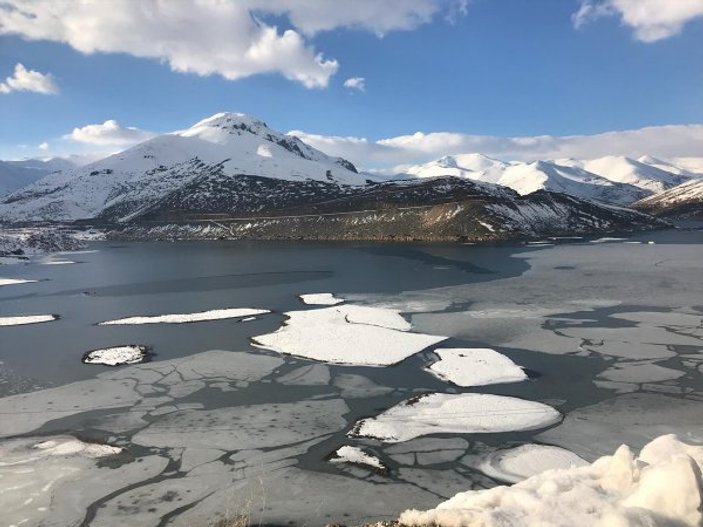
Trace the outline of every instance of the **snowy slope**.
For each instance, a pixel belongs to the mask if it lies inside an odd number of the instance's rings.
[[[6,195],[23,187],[31,184],[52,172],[70,170],[76,167],[74,164],[66,160],[58,158],[46,159],[48,160],[34,159],[30,159],[18,161],[0,161],[0,196]]]
[[[672,188],[662,193],[648,197],[634,204],[634,207],[645,212],[662,216],[696,216],[703,217],[703,179],[694,179]]]
[[[195,180],[216,173],[221,177],[234,178],[239,175],[255,175],[290,181],[321,181],[349,185],[365,184],[369,175],[359,175],[352,164],[345,160],[328,156],[297,139],[271,130],[261,121],[243,114],[221,113],[197,123],[188,129],[156,137],[117,154],[68,172],[53,174],[7,197],[0,202],[0,220],[11,221],[72,220],[96,217],[107,208],[120,213],[122,218],[127,219]]]
[[[424,164],[397,167],[405,174],[418,177],[433,177],[452,176],[497,184],[505,169],[510,165],[505,162],[488,157],[481,154],[473,153],[447,156]]]

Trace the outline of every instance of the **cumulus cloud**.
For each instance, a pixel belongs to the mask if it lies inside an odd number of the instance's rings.
[[[203,75],[218,74],[227,79],[232,80],[263,73],[278,73],[309,88],[325,88],[339,67],[337,60],[326,58],[311,45],[308,39],[317,33],[342,27],[366,30],[382,35],[389,31],[410,30],[431,20],[438,12],[455,12],[457,3],[465,8],[465,0],[355,0],[351,2],[331,2],[327,0],[180,0],[176,1],[150,0],[111,0],[107,10],[103,0],[84,0],[80,2],[37,2],[33,0],[3,0],[0,4],[0,34],[15,34],[31,40],[47,40],[65,43],[84,53],[107,52],[123,52],[139,57],[163,60],[175,71]],[[293,28],[282,31],[265,21],[273,17],[284,17]]]
[[[64,136],[64,139],[68,139],[76,142],[99,146],[125,146],[134,144],[148,139],[154,136],[154,134],[134,127],[124,127],[114,120],[107,120],[101,124],[91,124],[78,128],[74,128],[72,132]]]
[[[345,80],[343,86],[351,90],[357,90],[363,92],[367,89],[365,83],[366,81],[364,77],[352,77]]]
[[[7,77],[4,82],[0,82],[0,93],[5,94],[17,91],[25,91],[46,94],[54,94],[58,92],[58,88],[50,74],[43,74],[37,71],[29,70],[21,63],[17,63],[15,67],[13,75]],[[2,31],[1,26],[0,24],[0,31]]]
[[[50,147],[50,146],[48,142],[44,142],[38,145],[38,149],[45,151],[49,149]]]
[[[578,28],[589,22],[602,17],[611,16],[619,16],[622,24],[632,28],[637,39],[644,42],[653,42],[668,38],[679,33],[687,22],[703,16],[703,0],[582,0],[580,8],[572,17],[574,25]]]
[[[635,130],[610,132],[592,135],[556,136],[551,135],[507,137],[476,135],[448,132],[418,133],[372,141],[365,138],[336,136],[325,136],[296,131],[288,132],[309,144],[331,155],[343,157],[366,169],[386,169],[401,165],[426,162],[447,155],[466,153],[480,153],[507,161],[516,160],[528,161],[569,157],[585,159],[613,155],[623,155],[633,157],[648,155],[666,158],[696,156],[703,152],[703,125],[692,124],[649,127]]]

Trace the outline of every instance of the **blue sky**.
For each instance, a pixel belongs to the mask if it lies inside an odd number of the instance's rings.
[[[0,12],[0,62],[0,79],[11,76],[17,63],[51,78],[53,94],[13,88],[0,93],[0,159],[115,148],[105,143],[62,138],[74,129],[114,119],[122,125],[150,132],[164,132],[185,127],[217,111],[238,111],[258,116],[280,131],[299,130],[314,134],[363,137],[373,141],[421,131],[506,136],[591,134],[660,125],[703,123],[703,11],[698,0],[690,0],[691,9],[661,21],[633,18],[626,7],[633,2],[667,3],[662,0],[611,0],[588,2],[577,0],[474,0],[468,3],[438,0],[405,0],[412,17],[413,4],[422,21],[388,20],[382,37],[372,22],[356,20],[358,13],[339,15],[339,19],[307,22],[313,10],[296,14],[251,10],[261,26],[278,28],[278,34],[289,28],[302,42],[288,62],[302,64],[294,72],[275,64],[273,73],[249,73],[250,64],[214,66],[237,79],[228,80],[218,71],[207,75],[174,71],[174,55],[153,56],[160,37],[144,26],[144,44],[99,41],[92,46],[116,51],[84,53],[74,48],[83,45],[51,28],[38,30],[9,20],[12,3],[24,8],[23,0],[14,0]],[[186,57],[190,69],[208,68],[210,42],[197,42],[198,36],[185,35],[180,45],[197,49]],[[333,75],[317,67],[305,50],[337,62]],[[350,77],[364,77],[365,91],[347,88],[342,84]],[[193,33],[207,32],[208,19],[199,20],[197,14],[192,19]],[[592,8],[581,27],[575,27],[574,14]],[[301,70],[311,78],[305,82],[288,79]],[[140,8],[129,0],[114,0],[127,10]],[[388,9],[397,9],[397,0],[387,0]],[[327,86],[305,87],[307,81]],[[58,16],[76,16],[67,9]],[[257,0],[246,0],[256,8]]]

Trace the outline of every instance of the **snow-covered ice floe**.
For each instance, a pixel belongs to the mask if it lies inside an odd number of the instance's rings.
[[[600,243],[619,242],[626,241],[627,239],[628,238],[616,237],[601,237],[603,238],[593,239],[595,240],[590,240],[590,243]]]
[[[28,283],[36,283],[37,281],[38,280],[26,279],[22,279],[6,278],[0,277],[0,286],[15,285],[23,284]]]
[[[699,527],[703,521],[701,506],[703,499],[701,472],[703,468],[703,446],[692,446],[679,441],[675,435],[666,435],[651,441],[635,456],[628,446],[623,445],[611,456],[602,457],[590,465],[560,470],[549,470],[509,487],[501,486],[490,489],[462,492],[429,511],[407,510],[398,518],[401,524],[410,526],[463,527],[502,527],[544,525],[555,527],[608,527],[653,526]]]
[[[310,294],[303,294],[299,295],[300,300],[305,304],[312,305],[336,305],[344,302],[344,299],[339,298],[335,297],[333,293],[314,293]]]
[[[491,349],[485,348],[444,348],[433,351],[439,356],[439,360],[431,365],[428,370],[436,376],[459,386],[466,387],[515,382],[525,380],[527,376],[523,369],[507,357]]]
[[[409,332],[410,324],[395,310],[353,305],[341,305],[332,307],[305,311],[293,311],[285,313],[288,318],[282,327],[273,333],[257,336],[252,339],[254,345],[280,353],[298,356],[330,363],[353,365],[384,366],[397,363],[422,350],[443,341],[446,337]]]
[[[70,260],[47,260],[49,261],[44,261],[40,263],[43,265],[64,265],[73,264],[77,263],[77,262]]]
[[[150,316],[138,316],[106,321],[100,323],[97,325],[132,325],[149,324],[168,323],[172,324],[189,323],[247,317],[269,313],[270,310],[246,308],[225,308],[193,313],[173,314]]]
[[[565,469],[587,465],[586,461],[570,451],[559,447],[535,444],[526,444],[514,448],[499,450],[488,455],[480,462],[477,468],[490,477],[495,479],[512,483],[516,483],[548,470]]]
[[[146,346],[136,345],[126,345],[107,348],[98,349],[87,352],[81,360],[86,364],[99,364],[111,366],[115,366],[133,364],[144,362],[150,357]]]
[[[393,407],[376,417],[361,420],[356,423],[349,435],[353,437],[367,437],[379,439],[386,442],[401,442],[423,435],[447,433],[492,433],[531,430],[542,428],[558,423],[562,417],[558,411],[547,405],[513,397],[483,394],[450,394],[434,393],[419,396],[403,402]]]
[[[46,315],[32,315],[14,316],[0,317],[0,326],[16,326],[49,322],[59,319],[58,315],[52,314]]]
[[[381,460],[358,447],[346,445],[336,450],[329,458],[329,462],[336,464],[345,463],[369,468],[377,472],[386,473],[388,470]]]

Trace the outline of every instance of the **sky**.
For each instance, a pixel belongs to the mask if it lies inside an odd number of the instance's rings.
[[[365,168],[428,160],[445,154],[478,151],[501,158],[594,157],[607,154],[703,157],[703,0],[357,0],[348,3],[329,0],[108,0],[61,1],[3,0],[0,4],[0,159],[77,154],[103,155],[123,149],[157,134],[185,128],[216,111],[243,112],[265,120],[273,129],[293,133],[330,154],[343,155]]]

